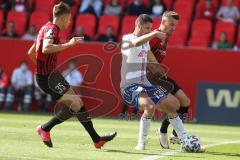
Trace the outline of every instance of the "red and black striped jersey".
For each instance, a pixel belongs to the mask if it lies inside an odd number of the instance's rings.
[[[52,23],[53,22],[48,22],[41,28],[39,32],[35,42],[36,46],[36,53],[35,55],[37,60],[37,64],[36,73],[40,75],[47,75],[51,73],[56,67],[57,63],[57,53],[45,54],[42,53],[43,41],[45,39],[52,39],[54,40],[53,44],[58,44],[59,42],[59,31],[60,31],[59,27]]]
[[[159,63],[163,63],[162,62],[166,55],[167,44],[167,40],[166,42],[162,42],[159,38],[155,37],[152,39],[151,39],[149,43],[150,45],[151,50]]]

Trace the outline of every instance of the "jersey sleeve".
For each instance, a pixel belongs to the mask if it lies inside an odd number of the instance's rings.
[[[44,39],[56,39],[57,38],[57,34],[58,34],[56,29],[52,27],[49,27],[45,29],[44,34]]]
[[[124,49],[128,49],[129,47],[131,42],[130,39],[129,35],[124,35],[122,39],[122,41],[121,48]]]

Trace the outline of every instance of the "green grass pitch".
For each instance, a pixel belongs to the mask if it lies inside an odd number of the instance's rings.
[[[55,127],[51,133],[54,148],[48,148],[40,141],[40,137],[36,133],[35,129],[37,125],[47,121],[52,116],[46,115],[18,114],[9,113],[0,113],[0,160],[157,160],[161,159],[166,160],[240,160],[240,127],[234,126],[207,125],[191,124],[184,124],[189,134],[193,134],[199,136],[203,144],[207,146],[206,153],[184,153],[179,151],[180,147],[179,145],[171,145],[171,149],[167,150],[161,149],[159,142],[155,133],[155,129],[162,123],[155,121],[152,123],[147,147],[147,150],[143,151],[137,151],[133,149],[137,142],[139,122],[135,121],[131,121],[111,119],[95,119],[93,120],[96,130],[101,134],[109,133],[115,131],[119,132],[115,140],[107,144],[101,149],[95,149],[88,135],[81,125],[76,121],[69,121]],[[171,129],[173,128],[169,128],[169,134]]]

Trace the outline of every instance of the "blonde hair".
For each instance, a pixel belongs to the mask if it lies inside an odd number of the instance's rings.
[[[180,18],[179,14],[177,12],[171,11],[165,11],[163,14],[162,18],[165,19],[166,18],[167,19],[172,18],[176,20],[179,20]]]
[[[70,8],[66,3],[62,2],[61,2],[57,4],[56,4],[53,9],[53,15],[54,17],[58,17],[63,15],[66,14],[70,14]]]

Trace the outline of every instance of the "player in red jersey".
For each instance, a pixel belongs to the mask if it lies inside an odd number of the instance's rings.
[[[50,131],[54,126],[63,122],[75,115],[84,127],[91,137],[93,141],[96,148],[101,148],[106,142],[110,141],[115,137],[117,133],[115,132],[109,135],[100,137],[94,128],[90,117],[84,106],[83,102],[77,94],[73,90],[68,83],[60,73],[56,70],[57,60],[57,56],[60,52],[77,44],[82,41],[85,37],[74,37],[68,42],[63,44],[59,44],[59,32],[69,26],[71,17],[70,8],[64,3],[62,2],[54,6],[53,11],[53,21],[45,24],[41,29],[34,44],[31,47],[28,52],[29,56],[36,65],[36,79],[39,86],[43,91],[51,95],[52,99],[64,106],[51,120],[44,124],[38,126],[37,129],[38,134],[40,135],[43,142],[49,147],[53,147],[50,136]]]
[[[188,109],[190,104],[190,100],[186,95],[178,84],[171,78],[166,75],[166,70],[160,65],[156,66],[161,70],[161,76],[156,79],[156,76],[153,80],[149,79],[151,83],[156,84],[162,83],[162,80],[169,82],[173,86],[171,91],[170,91],[172,95],[174,95],[178,100],[180,104],[180,107],[178,111],[179,117],[183,120],[187,113],[188,113]],[[179,16],[178,13],[171,11],[166,11],[163,15],[161,24],[157,30],[167,34],[167,37],[171,36],[174,31],[176,28],[179,20]],[[149,41],[151,49],[157,61],[161,64],[165,57],[167,53],[167,38],[165,42],[161,41],[162,40],[156,37]],[[167,130],[170,123],[167,117],[165,117],[160,128],[157,129],[157,133],[159,136],[160,143],[163,148],[169,148],[169,144],[167,134]],[[179,143],[180,145],[180,142],[175,131],[173,129],[173,132],[170,138],[170,142],[173,143]]]

